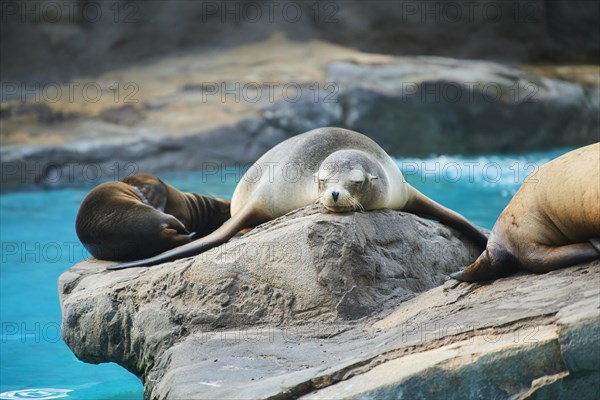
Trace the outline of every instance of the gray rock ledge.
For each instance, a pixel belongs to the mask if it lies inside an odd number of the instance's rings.
[[[600,261],[543,275],[519,274],[486,285],[445,282],[447,274],[468,264],[479,252],[456,232],[440,224],[405,213],[386,210],[365,213],[323,214],[315,206],[295,211],[203,255],[153,267],[106,272],[107,263],[93,260],[84,261],[60,275],[59,288],[63,318],[63,338],[79,359],[89,363],[117,362],[144,380],[146,398],[158,399],[233,398],[433,398],[546,398],[570,396],[593,398],[600,382],[600,326],[599,317],[600,285]]]

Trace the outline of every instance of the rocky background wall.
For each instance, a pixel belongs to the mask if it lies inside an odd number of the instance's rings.
[[[133,173],[201,169],[206,162],[227,165],[251,163],[269,148],[292,135],[325,125],[354,129],[374,138],[393,156],[426,156],[432,154],[473,154],[533,151],[546,148],[585,145],[599,140],[600,70],[598,66],[600,34],[596,28],[600,6],[593,1],[492,1],[470,2],[412,1],[228,1],[102,1],[53,1],[2,2],[2,42],[0,103],[2,182],[6,187],[25,184],[62,185],[91,181],[83,169],[93,163],[94,175],[107,180]]]
[[[319,39],[369,52],[399,55],[433,55],[466,59],[480,59],[517,63],[595,63],[600,61],[600,31],[596,28],[600,15],[600,5],[594,0],[513,0],[455,1],[376,0],[370,1],[351,0],[309,1],[280,0],[198,1],[112,1],[98,2],[82,0],[58,1],[49,0],[29,1],[3,1],[0,48],[3,56],[0,62],[3,80],[37,81],[67,78],[82,75],[95,75],[111,69],[184,51],[205,51],[228,48],[266,39],[274,32],[282,32],[293,40]]]

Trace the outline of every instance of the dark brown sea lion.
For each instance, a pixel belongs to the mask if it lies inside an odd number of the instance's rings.
[[[596,143],[570,152],[544,165],[527,179],[501,214],[493,228],[486,249],[475,262],[462,271],[452,274],[453,278],[463,281],[475,281],[490,280],[505,276],[519,268],[533,272],[542,273],[585,262],[600,259],[600,144]]]
[[[230,205],[228,201],[180,191],[151,174],[140,174],[128,177],[119,182],[110,182],[102,184],[92,190],[82,202],[76,220],[76,231],[79,238],[89,252],[98,259],[118,261],[123,261],[147,258],[188,243],[195,239],[209,234],[215,230],[230,217]]]

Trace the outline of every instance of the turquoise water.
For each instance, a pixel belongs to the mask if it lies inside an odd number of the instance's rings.
[[[61,318],[57,289],[57,279],[61,273],[87,255],[77,239],[74,229],[74,222],[79,204],[90,189],[100,182],[95,182],[88,187],[7,193],[0,195],[0,234],[1,244],[0,295],[1,342],[0,353],[0,399],[28,398],[115,399],[143,399],[143,389],[140,380],[116,364],[91,365],[79,362],[60,338],[60,324]],[[404,159],[398,162],[409,182],[430,197],[464,215],[476,224],[490,229],[498,215],[526,177],[534,168],[568,150],[561,150],[517,156],[455,157],[434,157],[423,159]],[[216,175],[211,172],[210,177],[198,172],[159,175],[183,191],[191,191],[229,198],[237,181],[231,174]]]

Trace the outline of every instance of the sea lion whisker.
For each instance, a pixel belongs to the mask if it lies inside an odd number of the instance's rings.
[[[364,206],[361,203],[361,202],[355,199],[354,199],[358,210],[361,212],[365,211],[364,210]]]

